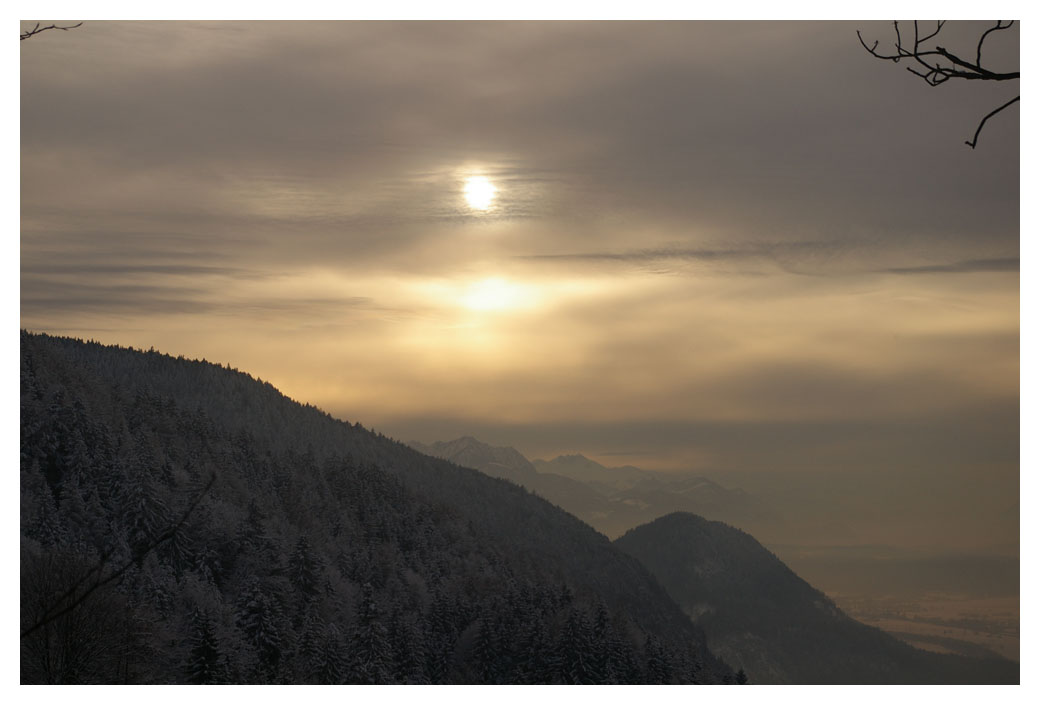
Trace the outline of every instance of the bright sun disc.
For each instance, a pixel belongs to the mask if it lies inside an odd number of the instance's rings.
[[[467,179],[464,189],[464,195],[470,207],[477,210],[487,210],[495,196],[497,190],[486,177],[480,176],[475,176]]]

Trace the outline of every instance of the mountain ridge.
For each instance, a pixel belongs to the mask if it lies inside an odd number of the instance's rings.
[[[522,484],[521,480],[531,480],[537,471],[531,463],[518,451],[511,447],[496,447],[482,442],[471,436],[463,436],[451,441],[439,441],[428,445],[415,441],[409,441],[406,445],[431,456],[445,459],[464,467],[473,467],[492,476],[510,480]]]
[[[675,512],[629,531],[614,542],[649,568],[691,619],[706,631],[709,646],[735,667],[743,669],[753,683],[1018,683],[1019,664],[999,659],[977,659],[920,651],[882,631],[853,620],[748,533],[728,525],[685,512]]]
[[[676,510],[696,511],[753,528],[779,525],[782,521],[775,511],[757,497],[739,488],[729,489],[703,476],[690,474],[672,475],[644,470],[634,466],[607,467],[579,453],[560,455],[549,461],[539,459],[529,460],[513,447],[491,446],[468,435],[456,439],[425,444],[413,441],[408,445],[419,450],[518,484],[578,517],[609,537],[616,538],[629,529]]]
[[[22,682],[372,682],[727,682],[734,673],[706,647],[702,636],[643,566],[579,520],[513,484],[420,453],[383,436],[282,396],[274,387],[228,367],[156,353],[25,332],[21,336],[22,631]],[[122,565],[126,576],[85,596],[68,618],[47,618],[66,599],[52,591],[77,582],[76,571],[106,572]],[[579,659],[582,643],[597,643],[595,663]],[[90,630],[79,616],[98,618]]]

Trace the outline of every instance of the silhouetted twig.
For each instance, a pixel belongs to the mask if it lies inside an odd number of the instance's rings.
[[[974,149],[976,146],[979,135],[984,125],[988,119],[1021,99],[1019,95],[987,114],[980,122],[972,140],[964,142]]]
[[[32,30],[22,32],[20,36],[20,40],[25,40],[38,34],[48,30],[57,29],[65,31],[76,28],[82,25],[84,23],[80,22],[76,24],[68,26],[61,26],[53,24],[48,26],[41,27],[39,22]]]

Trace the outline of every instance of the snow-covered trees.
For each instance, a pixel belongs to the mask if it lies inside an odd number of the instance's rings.
[[[218,641],[212,621],[206,613],[196,607],[191,616],[189,638],[190,648],[186,668],[188,682],[196,684],[212,684],[229,682],[229,675],[227,661]]]
[[[242,632],[245,644],[251,649],[253,663],[251,676],[262,682],[276,682],[283,649],[287,644],[287,626],[283,611],[278,601],[258,579],[254,577],[249,579],[238,599],[236,625]]]
[[[391,682],[393,660],[389,633],[382,609],[375,601],[372,584],[367,583],[362,586],[362,592],[357,605],[357,616],[351,644],[351,681],[363,684],[374,684]]]
[[[296,543],[289,557],[287,566],[289,580],[296,592],[300,603],[302,604],[317,597],[323,586],[322,566],[318,558],[314,555],[306,536],[301,536]]]
[[[582,523],[512,485],[417,454],[404,446],[290,401],[246,375],[207,364],[56,338],[22,335],[22,630],[62,600],[58,586],[71,587],[94,569],[126,566],[124,573],[66,616],[22,639],[23,682],[467,683],[638,682],[646,680],[643,636],[650,629],[672,650],[690,649],[680,614],[635,563]],[[628,603],[632,624],[617,629],[620,605]],[[726,669],[718,664],[698,677],[720,680]],[[67,636],[63,652],[48,641],[58,630]]]
[[[127,655],[136,644],[127,638],[129,613],[126,597],[108,585],[83,598],[82,593],[83,579],[96,564],[97,556],[72,553],[65,550],[42,549],[31,542],[23,542],[21,554],[21,625],[24,635],[21,641],[21,678],[23,683],[61,684],[122,682],[126,673]]]

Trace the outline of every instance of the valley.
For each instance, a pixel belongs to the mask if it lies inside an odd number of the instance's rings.
[[[1020,651],[1020,601],[1018,596],[992,597],[978,597],[964,594],[928,593],[915,596],[880,596],[864,594],[827,593],[835,603],[854,619],[879,628],[919,648],[942,653],[953,653],[967,656],[988,657],[997,656],[1018,662]]]
[[[907,643],[924,650],[981,658],[1000,657],[1018,661],[1019,649],[1018,559],[903,550],[886,546],[810,546],[780,543],[766,545],[797,573],[828,596],[853,619],[878,628]],[[519,484],[572,513],[611,538],[673,511],[687,511],[743,529],[756,536],[790,535],[792,528],[783,507],[738,488],[730,490],[703,476],[652,473],[633,466],[606,467],[578,453],[531,462],[513,447],[493,447],[468,435],[450,442],[410,443],[414,448]]]

